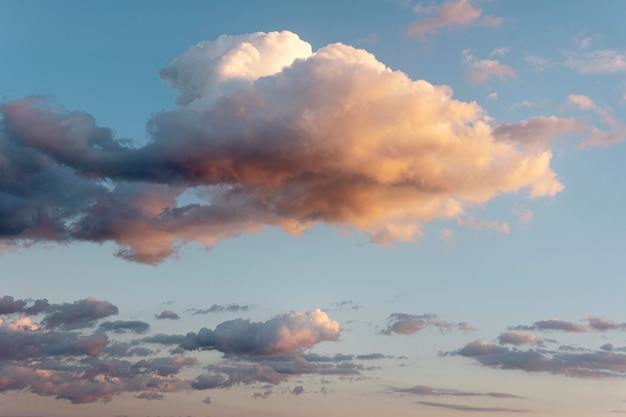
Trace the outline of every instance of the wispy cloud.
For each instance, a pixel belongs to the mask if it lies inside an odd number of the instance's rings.
[[[522,399],[523,397],[508,393],[494,392],[487,392],[485,393],[442,388],[436,388],[425,385],[418,385],[407,388],[390,388],[390,391],[398,393],[411,394],[422,396],[428,396],[441,397],[446,396],[469,397],[480,397],[505,398]]]
[[[570,52],[566,54],[566,66],[571,68],[582,74],[595,74],[620,73],[626,71],[626,52],[615,50],[595,50],[589,51],[585,50],[583,51]]]
[[[464,331],[473,330],[472,326],[464,322],[456,323],[447,322],[441,319],[437,315],[431,314],[415,315],[403,313],[394,313],[389,316],[387,328],[383,329],[380,333],[387,335],[394,333],[408,335],[427,328],[437,328],[442,331],[456,328]]]
[[[464,347],[451,354],[473,358],[483,365],[499,369],[516,369],[531,372],[545,372],[583,378],[603,378],[622,377],[626,376],[626,355],[618,353],[605,351],[589,352],[580,352],[558,351],[554,352],[533,349],[525,350],[512,349],[483,341],[470,342]]]
[[[434,407],[445,408],[454,410],[458,411],[477,412],[497,412],[495,413],[510,412],[516,413],[523,412],[528,412],[531,410],[525,409],[517,409],[498,407],[482,407],[462,405],[456,404],[442,403],[423,401],[417,403],[419,404]]]
[[[463,50],[463,63],[467,66],[468,70],[467,76],[470,81],[475,84],[482,84],[486,82],[491,78],[496,78],[503,80],[507,78],[512,79],[517,79],[519,74],[511,67],[501,63],[497,60],[493,59],[484,59],[480,60],[471,54],[470,50]]]
[[[580,148],[591,146],[604,145],[622,141],[626,138],[626,124],[618,120],[614,116],[613,111],[610,107],[598,105],[589,96],[572,94],[568,96],[568,103],[574,105],[583,110],[590,111],[596,114],[599,118],[602,124],[608,125],[608,130],[602,130],[593,125],[588,128],[588,133],[589,137],[585,140],[578,143],[577,146]]]
[[[188,311],[191,311],[192,315],[201,315],[214,313],[229,312],[234,312],[249,311],[249,305],[240,305],[236,303],[226,304],[227,305],[215,304],[211,305],[208,309],[203,309],[193,308]]]
[[[471,0],[452,0],[443,3],[440,7],[434,6],[425,7],[420,3],[413,10],[418,14],[423,14],[431,16],[412,23],[406,28],[405,33],[408,36],[415,36],[421,41],[425,41],[429,35],[435,34],[443,29],[452,30],[456,30],[471,26],[486,26],[488,27],[499,26],[504,22],[503,18],[487,15],[483,15],[483,11],[475,6]]]

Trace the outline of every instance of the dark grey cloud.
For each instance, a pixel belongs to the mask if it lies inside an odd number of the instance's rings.
[[[567,350],[551,351],[535,349],[524,350],[512,349],[487,342],[476,341],[469,343],[464,347],[450,354],[472,358],[486,366],[499,369],[516,369],[531,372],[545,372],[583,378],[599,378],[626,377],[626,355],[619,353],[603,351],[590,352],[584,351],[571,351]]]
[[[154,317],[159,320],[165,319],[178,320],[181,318],[178,314],[171,310],[164,310],[159,314]]]
[[[620,323],[602,317],[598,317],[587,315],[584,320],[588,325],[558,319],[554,319],[537,321],[531,325],[520,325],[512,327],[509,327],[509,330],[534,331],[560,331],[572,333],[582,333],[592,331],[596,331],[601,332],[613,330],[626,330],[626,322]]]
[[[241,305],[234,303],[225,305],[213,304],[209,308],[205,309],[201,309],[195,308],[188,310],[192,312],[192,315],[201,315],[214,313],[227,312],[240,312],[249,310],[249,305]]]
[[[118,333],[123,333],[129,331],[135,333],[143,333],[147,332],[150,326],[146,322],[134,320],[128,321],[117,320],[119,321],[105,322],[101,323],[99,326],[100,329],[106,331],[112,331]]]
[[[24,331],[2,326],[0,330],[0,360],[26,360],[39,359],[52,356],[61,357],[68,357],[85,355],[96,356],[102,353],[108,342],[107,336],[103,334],[95,334],[88,336],[83,336],[75,332]]]
[[[118,308],[107,301],[101,301],[90,297],[73,303],[56,304],[50,305],[46,310],[46,317],[41,321],[46,329],[62,328],[63,329],[75,329],[93,326],[95,321],[109,316],[118,314]]]
[[[475,412],[495,412],[499,413],[506,412],[516,413],[525,412],[531,412],[527,409],[518,409],[499,407],[478,407],[456,404],[441,403],[424,401],[420,401],[418,404],[434,407],[444,408],[458,411]]]
[[[513,394],[496,392],[490,392],[482,393],[467,391],[462,391],[451,389],[435,388],[425,385],[419,385],[407,388],[390,388],[391,392],[410,394],[425,396],[433,396],[437,397],[446,396],[471,397],[480,397],[505,398],[510,398],[520,399],[524,398]]]
[[[33,300],[32,305],[27,306],[31,302],[28,300],[15,300],[13,296],[4,295],[0,300],[0,314],[25,313],[29,315],[35,315],[40,313],[46,309],[49,305],[48,300],[46,299]]]
[[[161,394],[154,392],[143,392],[139,394],[134,397],[140,399],[145,399],[149,401],[152,400],[162,400],[166,397],[162,394]]]
[[[154,335],[146,337],[142,339],[143,342],[150,343],[169,345],[179,345],[187,340],[187,335],[177,335],[159,334]]]
[[[466,331],[473,328],[464,322],[456,323],[447,322],[439,318],[434,314],[415,315],[403,313],[394,313],[389,316],[387,328],[383,329],[381,333],[386,335],[390,335],[394,333],[401,334],[411,334],[426,328],[437,328],[443,331],[455,328]]]
[[[299,386],[295,386],[291,391],[291,395],[292,394],[297,396],[303,394],[305,391],[302,385],[297,385]]]

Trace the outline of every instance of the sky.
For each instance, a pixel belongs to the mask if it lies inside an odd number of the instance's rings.
[[[148,1],[110,2],[3,0],[0,11],[0,416],[105,417],[379,416],[612,416],[626,413],[626,337],[624,241],[626,130],[626,33],[623,1],[517,2],[497,0],[260,2]]]

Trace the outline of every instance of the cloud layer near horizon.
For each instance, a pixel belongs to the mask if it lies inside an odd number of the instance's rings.
[[[220,37],[197,44],[161,71],[161,77],[179,91],[179,109],[157,113],[148,121],[149,143],[137,148],[115,139],[110,129],[97,126],[93,115],[53,106],[38,97],[2,103],[0,110],[0,239],[14,245],[45,241],[113,241],[121,247],[116,255],[136,262],[157,263],[175,254],[180,246],[192,241],[210,247],[221,239],[259,230],[264,225],[278,226],[295,235],[320,222],[365,232],[375,244],[414,240],[425,221],[463,216],[467,209],[502,194],[526,191],[531,197],[552,196],[564,189],[551,167],[550,141],[558,136],[580,132],[580,124],[569,119],[537,118],[496,127],[480,105],[454,100],[450,88],[412,79],[402,72],[389,69],[368,52],[342,44],[331,44],[312,53],[310,45],[289,31]],[[190,192],[201,202],[184,203]]]

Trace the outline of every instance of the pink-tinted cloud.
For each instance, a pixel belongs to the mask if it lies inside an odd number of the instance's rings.
[[[493,59],[485,59],[481,60],[472,55],[467,49],[463,53],[463,61],[468,68],[467,76],[470,81],[475,84],[482,84],[487,82],[491,78],[496,78],[503,80],[507,78],[514,79],[518,78],[517,72],[509,66],[501,63],[497,60]]]
[[[294,354],[323,341],[337,340],[340,335],[341,327],[338,322],[331,320],[325,312],[318,309],[306,313],[290,312],[263,322],[253,322],[241,319],[227,321],[220,324],[213,330],[203,328],[197,334],[189,333],[182,345],[183,349],[193,350],[197,349],[208,350],[217,350],[224,353],[244,354],[269,356],[283,354]]]
[[[464,331],[472,330],[471,326],[464,322],[460,323],[455,323],[447,322],[439,318],[435,314],[414,315],[403,313],[392,313],[388,319],[388,326],[380,332],[383,334],[390,335],[393,333],[408,335],[427,328],[437,328],[442,331],[457,328]]]
[[[534,334],[526,332],[516,332],[509,331],[501,333],[498,337],[498,342],[501,344],[511,344],[517,346],[527,344],[535,344],[539,345],[543,344],[543,340]]]
[[[571,68],[582,74],[592,74],[617,73],[626,71],[626,53],[621,51],[613,50],[595,50],[591,51],[580,51],[566,54],[566,65]]]
[[[608,125],[608,130],[602,130],[595,126],[589,127],[587,133],[589,137],[585,140],[578,143],[577,147],[582,148],[590,146],[605,145],[622,141],[626,138],[626,125],[614,117],[613,110],[609,107],[596,104],[590,97],[582,95],[575,95],[573,94],[568,96],[568,103],[576,106],[583,110],[589,111],[595,113],[599,118],[602,124]]]
[[[528,191],[531,197],[553,196],[564,188],[550,165],[552,155],[548,147],[529,149],[519,138],[549,143],[552,131],[530,119],[511,126],[496,126],[480,105],[453,100],[451,88],[411,79],[404,73],[389,69],[368,52],[336,43],[310,53],[306,43],[290,32],[224,37],[192,48],[171,63],[160,75],[179,91],[180,109],[156,113],[148,123],[149,145],[133,148],[114,138],[110,129],[98,126],[93,117],[83,112],[54,107],[38,98],[14,101],[0,105],[3,122],[0,132],[0,163],[5,173],[0,180],[0,240],[16,246],[42,241],[114,241],[119,247],[117,255],[129,260],[154,264],[175,255],[181,246],[193,241],[210,248],[220,240],[260,230],[264,225],[277,226],[296,236],[319,222],[365,232],[372,242],[385,245],[397,241],[411,241],[421,235],[421,224],[437,219],[456,219],[472,206],[485,203],[499,195]],[[454,10],[475,10],[471,3],[461,1],[442,6],[444,19],[456,17]],[[179,203],[179,196],[193,188],[201,201],[191,204]]]
[[[471,0],[452,0],[443,3],[440,7],[433,6],[425,8],[419,5],[415,9],[415,13],[431,15],[433,17],[427,17],[412,23],[406,28],[405,33],[408,36],[415,36],[421,41],[426,40],[427,36],[434,34],[444,29],[451,30],[456,30],[467,27],[471,25],[492,27],[499,26],[503,23],[504,19],[488,15],[483,15],[482,10],[475,7]]]

